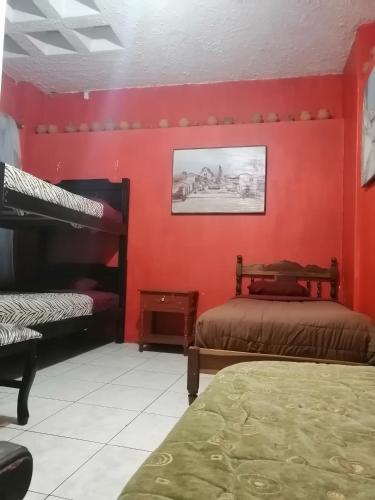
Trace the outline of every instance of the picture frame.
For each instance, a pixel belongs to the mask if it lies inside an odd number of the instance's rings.
[[[171,209],[173,215],[202,214],[264,214],[266,209],[266,186],[267,152],[266,146],[240,146],[182,149],[175,149],[173,153],[172,176]]]
[[[361,173],[361,184],[363,188],[365,186],[375,179],[375,67],[373,67],[364,86],[363,97],[362,133],[362,150]]]

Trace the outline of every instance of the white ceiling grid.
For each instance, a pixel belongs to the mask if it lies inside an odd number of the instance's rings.
[[[18,81],[30,81],[45,91],[65,92],[86,90],[256,79],[277,78],[342,72],[357,26],[362,23],[375,20],[375,0],[8,0],[4,64],[5,71]]]

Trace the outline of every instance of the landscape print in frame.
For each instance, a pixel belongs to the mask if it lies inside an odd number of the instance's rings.
[[[229,147],[194,149],[178,149],[173,151],[172,213],[174,214],[265,214],[266,188],[266,146],[245,146],[243,147]]]

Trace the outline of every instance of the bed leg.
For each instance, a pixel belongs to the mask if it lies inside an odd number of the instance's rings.
[[[26,425],[28,421],[29,417],[28,404],[28,399],[31,387],[35,377],[36,372],[37,360],[37,341],[31,340],[27,350],[24,370],[21,382],[18,396],[17,411],[17,415],[18,425]]]
[[[192,404],[197,397],[199,388],[200,362],[200,351],[199,347],[192,346],[188,350],[188,366],[187,387],[188,393],[189,405]]]

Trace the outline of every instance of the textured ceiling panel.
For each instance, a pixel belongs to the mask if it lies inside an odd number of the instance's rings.
[[[93,0],[48,0],[48,3],[51,5],[61,18],[70,18],[75,17],[88,16],[100,13],[100,12],[96,4]]]
[[[28,54],[19,44],[8,35],[5,35],[4,40],[4,58],[11,57],[20,57],[27,56]]]
[[[13,41],[30,57],[6,57],[4,65],[5,71],[16,79],[30,81],[46,91],[80,91],[84,90],[269,78],[275,78],[334,73],[342,72],[357,26],[362,23],[375,20],[375,0],[94,0],[9,0],[6,29]],[[41,38],[34,33],[53,32],[69,44],[54,44],[54,37]]]
[[[38,8],[36,4],[29,0],[8,0],[8,5],[6,15],[10,22],[25,22],[37,20],[46,18],[42,11]]]
[[[74,49],[70,44],[59,31],[41,31],[43,32],[27,33],[29,40],[36,45],[41,52],[46,56],[67,54],[75,52]]]
[[[113,31],[111,27],[107,25],[108,26],[99,26],[76,29],[75,32],[91,53],[92,52],[108,51],[114,50],[118,50],[123,48],[120,40]]]

